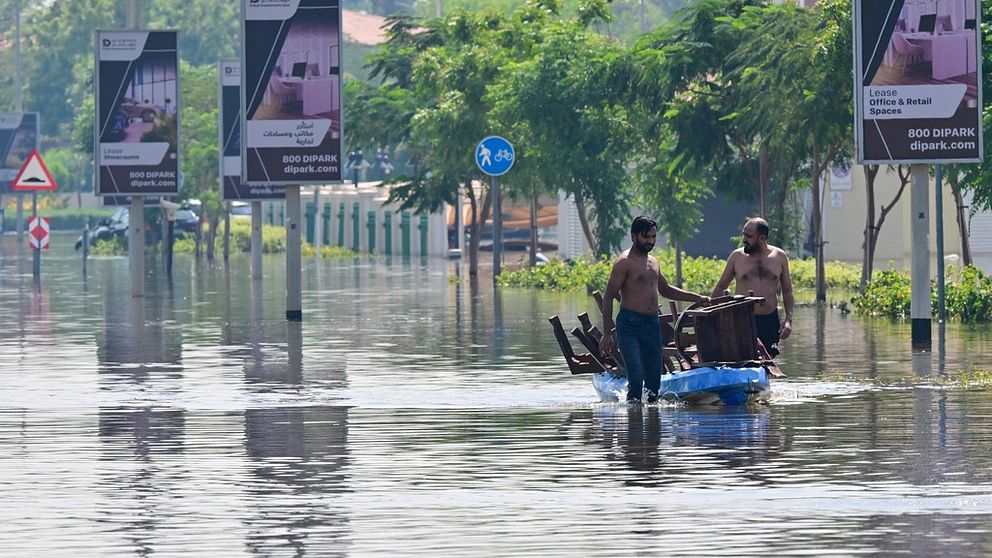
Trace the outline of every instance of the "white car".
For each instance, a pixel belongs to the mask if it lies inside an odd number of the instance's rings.
[[[240,201],[232,201],[230,204],[230,214],[232,218],[244,218],[251,219],[251,207],[249,203]]]

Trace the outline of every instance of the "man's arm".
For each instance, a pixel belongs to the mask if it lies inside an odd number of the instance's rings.
[[[785,310],[785,318],[780,329],[780,339],[784,340],[790,336],[792,329],[792,319],[794,303],[793,286],[789,269],[788,256],[783,250],[783,267],[780,279],[783,303]]]
[[[672,300],[676,300],[692,302],[700,302],[709,303],[709,298],[671,285],[659,270],[658,290],[659,294],[664,297]]]
[[[603,305],[601,309],[603,320],[603,336],[600,343],[600,350],[605,354],[609,354],[613,347],[614,343],[614,338],[613,301],[617,296],[624,280],[624,259],[620,258],[614,263],[603,297]]]
[[[733,252],[728,258],[726,266],[711,295],[713,297],[722,296],[724,292],[729,286],[734,277],[734,261],[736,252]]]

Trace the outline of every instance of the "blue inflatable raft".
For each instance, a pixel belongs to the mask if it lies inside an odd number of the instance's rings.
[[[770,384],[766,368],[758,366],[743,368],[719,367],[702,367],[661,375],[660,392],[661,398],[668,401],[682,402],[694,405],[742,405],[760,402],[767,399],[770,392]],[[593,373],[593,384],[603,402],[620,401],[625,400],[627,393],[627,378],[608,372]]]

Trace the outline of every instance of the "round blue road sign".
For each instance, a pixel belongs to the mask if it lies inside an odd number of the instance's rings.
[[[505,174],[513,166],[515,155],[512,145],[505,139],[499,136],[489,136],[482,140],[477,147],[475,151],[475,160],[477,165],[482,172],[490,176],[499,176]]]

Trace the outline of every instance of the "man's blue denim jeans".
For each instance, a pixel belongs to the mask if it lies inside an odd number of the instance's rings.
[[[649,399],[653,400],[659,392],[662,362],[661,357],[661,344],[660,321],[658,314],[648,315],[621,308],[618,313],[616,320],[617,343],[627,371],[628,381],[627,402],[640,402],[645,386],[649,391]]]

